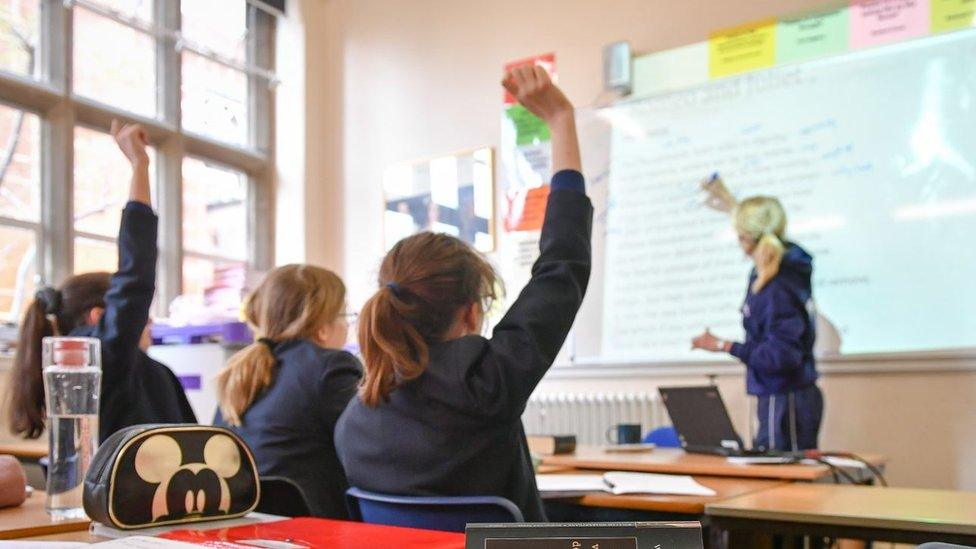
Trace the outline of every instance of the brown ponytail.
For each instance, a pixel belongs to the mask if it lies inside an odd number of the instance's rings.
[[[276,343],[293,339],[314,339],[321,328],[337,320],[344,306],[346,290],[342,280],[334,273],[318,266],[292,264],[272,270],[250,296],[245,309],[245,317],[258,339],[252,344],[232,356],[216,378],[219,406],[224,419],[229,425],[240,426],[246,411],[273,381],[276,361],[272,349]]]
[[[381,265],[379,276],[379,289],[365,304],[360,317],[359,340],[365,364],[365,373],[359,395],[367,406],[375,406],[387,398],[399,383],[417,378],[426,369],[429,358],[429,345],[443,339],[462,308],[478,302],[486,312],[491,301],[496,299],[499,277],[486,259],[461,240],[447,235],[425,232],[401,240],[386,255]]]
[[[17,348],[8,384],[7,405],[8,425],[11,432],[27,438],[39,438],[43,432],[45,425],[45,405],[41,355],[42,338],[55,335],[68,335],[76,328],[85,324],[89,313],[94,307],[104,307],[104,296],[108,289],[110,280],[110,273],[97,272],[74,276],[67,280],[60,290],[45,288],[38,291],[21,322]]]

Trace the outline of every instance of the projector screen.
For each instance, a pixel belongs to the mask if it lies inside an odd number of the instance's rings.
[[[598,209],[594,245],[597,267],[571,343],[574,359],[581,362],[629,363],[728,360],[690,349],[690,339],[707,327],[726,340],[743,338],[740,311],[752,263],[738,248],[729,216],[704,207],[698,181],[717,171],[738,199],[762,193],[780,198],[788,214],[788,237],[814,255],[814,296],[818,313],[818,349],[825,354],[851,355],[952,350],[976,346],[976,28],[729,77],[586,113],[582,131],[602,120],[609,129],[602,135],[584,136],[591,192]],[[602,148],[603,162],[592,159]]]

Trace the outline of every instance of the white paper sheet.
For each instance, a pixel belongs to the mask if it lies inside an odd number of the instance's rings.
[[[607,490],[617,495],[626,494],[657,494],[703,496],[716,496],[715,491],[700,484],[690,476],[682,475],[653,474],[649,473],[618,472],[611,471],[604,474],[603,478],[612,488]]]
[[[536,476],[537,485],[539,492],[593,492],[604,491],[609,488],[604,481],[603,476],[598,474],[541,474]]]
[[[715,491],[700,484],[690,476],[610,471],[602,475],[594,474],[571,475],[559,474],[536,475],[537,485],[540,492],[556,492],[581,493],[602,491],[618,495],[627,494],[657,494],[701,496],[716,496]]]

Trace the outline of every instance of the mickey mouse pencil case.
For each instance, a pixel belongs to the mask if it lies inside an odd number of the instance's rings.
[[[187,425],[137,425],[117,431],[100,446],[93,459],[84,484],[84,509],[92,520],[120,529],[131,529],[239,517],[251,512],[257,505],[260,495],[258,473],[252,453],[237,435],[223,427]]]

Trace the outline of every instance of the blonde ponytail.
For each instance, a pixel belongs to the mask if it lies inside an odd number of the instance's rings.
[[[738,232],[754,240],[756,244],[751,253],[756,269],[757,278],[752,285],[752,292],[756,293],[762,290],[779,272],[785,250],[784,244],[787,220],[785,211],[778,199],[768,196],[754,196],[741,201],[734,212],[734,225]]]
[[[345,302],[345,287],[338,275],[320,267],[292,264],[272,270],[249,298],[245,307],[244,316],[258,339],[231,357],[216,378],[219,407],[224,420],[231,426],[241,426],[247,410],[274,381],[276,361],[272,348],[275,344],[294,339],[314,339],[321,328],[338,319]]]
[[[752,289],[753,293],[758,293],[778,274],[782,260],[785,248],[783,243],[776,235],[769,233],[765,233],[760,238],[752,255],[754,259],[757,276],[752,285]]]
[[[219,408],[224,419],[230,426],[241,426],[244,413],[260,394],[273,381],[274,373],[275,359],[269,347],[263,343],[256,342],[235,353],[228,361],[224,369],[218,374],[216,379]]]

